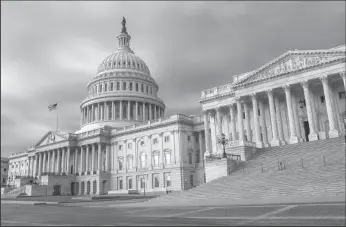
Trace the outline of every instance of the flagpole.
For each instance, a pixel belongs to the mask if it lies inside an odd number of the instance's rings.
[[[58,131],[58,105],[57,107],[57,133]]]

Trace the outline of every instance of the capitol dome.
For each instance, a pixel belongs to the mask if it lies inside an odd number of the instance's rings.
[[[97,69],[97,74],[87,86],[88,95],[81,104],[81,131],[86,131],[105,126],[110,126],[114,128],[119,128],[162,117],[164,116],[165,104],[158,96],[159,87],[155,80],[151,76],[150,71],[146,63],[131,50],[130,45],[131,36],[127,33],[126,26],[126,21],[124,17],[122,23],[122,32],[117,36],[118,42],[118,49],[103,60]]]

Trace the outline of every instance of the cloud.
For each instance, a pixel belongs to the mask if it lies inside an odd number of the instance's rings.
[[[55,127],[55,113],[48,111],[47,106],[59,100],[59,123],[61,130],[73,132],[80,128],[80,104],[87,94],[86,85],[95,76],[96,69],[105,57],[117,49],[117,36],[121,29],[120,23],[123,15],[127,20],[127,29],[132,38],[131,47],[139,57],[147,63],[153,77],[159,85],[159,96],[166,104],[166,116],[177,113],[194,114],[198,115],[200,111],[199,99],[202,90],[231,82],[234,75],[253,70],[291,49],[322,49],[345,44],[345,10],[343,2],[227,2],[109,2],[2,2],[1,21],[1,108],[1,142],[2,155],[20,151],[29,145],[36,143],[48,130]]]

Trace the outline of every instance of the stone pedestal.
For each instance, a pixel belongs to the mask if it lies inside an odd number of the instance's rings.
[[[215,159],[210,159],[205,162],[205,166],[206,180],[207,183],[213,180],[217,179],[221,177],[230,175],[231,172],[235,170],[237,162],[234,160],[224,158],[222,159],[217,159],[213,158]]]

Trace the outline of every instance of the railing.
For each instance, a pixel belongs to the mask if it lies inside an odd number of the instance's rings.
[[[248,141],[241,141],[237,140],[235,141],[229,141],[227,145],[226,144],[226,148],[232,148],[241,146],[256,147],[256,143]]]
[[[201,94],[201,99],[209,98],[212,97],[223,94],[233,94],[234,96],[234,91],[230,82],[229,84],[223,85],[206,90],[202,91]]]

